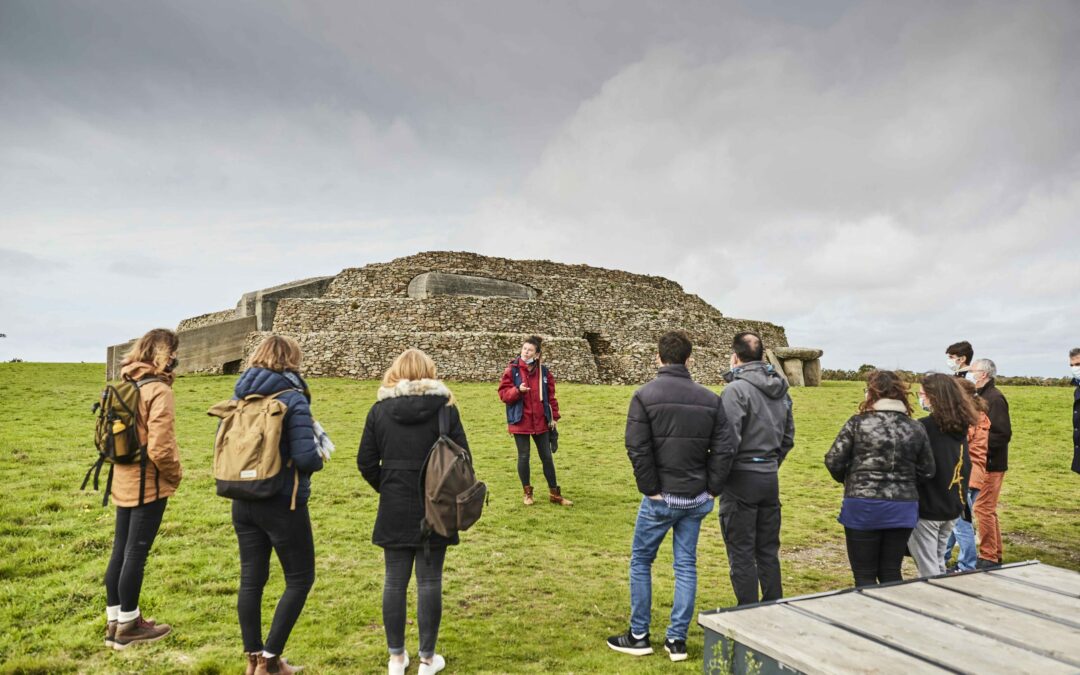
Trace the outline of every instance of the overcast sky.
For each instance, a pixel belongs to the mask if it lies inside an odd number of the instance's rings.
[[[1080,344],[1080,2],[1059,2],[555,2],[204,2],[0,0],[0,334],[0,360],[103,361],[105,346],[193,315],[230,307],[247,291],[437,248],[588,264],[670,277],[729,315],[784,324],[791,344],[824,348],[824,367],[943,368],[945,345],[966,338],[1004,374],[1065,375],[1068,349]]]

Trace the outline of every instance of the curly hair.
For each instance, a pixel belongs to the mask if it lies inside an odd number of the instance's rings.
[[[135,342],[123,358],[122,365],[137,362],[149,364],[158,372],[164,372],[167,365],[179,346],[179,340],[177,334],[171,330],[163,328],[157,328],[149,331]]]
[[[975,384],[965,378],[955,378],[957,383],[965,393],[974,406],[977,412],[987,414],[989,411],[989,404],[984,398],[977,396],[977,389]]]
[[[866,399],[859,405],[859,412],[862,414],[874,412],[874,406],[880,399],[891,399],[903,402],[907,415],[911,417],[913,410],[909,397],[909,386],[898,374],[892,371],[880,370],[872,370],[867,377]]]
[[[929,400],[932,411],[931,415],[942,431],[949,434],[958,434],[965,433],[969,427],[978,423],[978,413],[970,398],[965,393],[957,382],[957,378],[938,373],[924,376],[920,383],[923,392]]]

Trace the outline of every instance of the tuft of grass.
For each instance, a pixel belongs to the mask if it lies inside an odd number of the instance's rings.
[[[176,382],[177,428],[186,478],[169,506],[147,568],[141,605],[147,615],[173,624],[175,633],[160,642],[119,652],[104,649],[104,570],[112,543],[113,510],[100,508],[100,495],[77,489],[94,457],[91,406],[104,382],[102,364],[0,364],[0,544],[0,673],[236,673],[243,669],[242,647],[234,608],[240,565],[227,500],[216,497],[210,467],[215,422],[205,409],[230,395],[236,377],[182,377]],[[629,613],[628,568],[630,540],[639,499],[622,441],[626,410],[633,387],[560,384],[560,450],[555,457],[561,487],[576,506],[562,509],[541,500],[532,508],[521,506],[514,445],[506,433],[504,411],[492,384],[453,383],[480,477],[490,485],[491,500],[482,519],[448,555],[444,577],[444,612],[438,650],[448,658],[448,673],[661,673],[671,668],[663,654],[636,660],[610,651],[602,643],[607,636],[625,630]],[[318,578],[285,653],[312,674],[378,672],[385,668],[385,640],[381,623],[382,553],[369,542],[378,498],[356,472],[355,450],[377,383],[324,378],[311,381],[314,412],[339,447],[334,459],[313,480],[312,514]],[[1045,387],[1007,387],[1015,432],[1000,508],[1008,561],[1036,558],[1080,571],[1080,496],[1071,473],[1071,390]],[[827,382],[820,388],[794,390],[796,446],[780,473],[784,507],[781,558],[787,596],[847,587],[851,584],[841,526],[835,521],[843,491],[823,468],[822,456],[862,395],[861,382]],[[715,511],[704,523],[699,546],[698,612],[734,604]],[[653,633],[663,634],[673,591],[671,546],[664,546],[654,566]],[[263,601],[266,627],[284,584],[276,562]],[[702,660],[702,631],[693,627],[688,647],[691,660]],[[407,647],[415,654],[418,636],[414,622],[407,629]],[[544,484],[538,463],[533,460],[534,482]]]

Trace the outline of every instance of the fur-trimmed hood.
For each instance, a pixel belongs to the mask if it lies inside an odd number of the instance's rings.
[[[381,386],[378,391],[376,405],[384,407],[392,418],[402,424],[421,424],[435,416],[442,407],[453,404],[453,394],[442,381],[434,379],[422,379],[418,380],[402,380],[392,387]]]

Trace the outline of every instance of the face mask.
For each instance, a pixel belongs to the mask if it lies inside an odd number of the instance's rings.
[[[920,396],[919,399],[920,404],[923,410],[929,412],[931,411],[931,407],[928,402],[926,398]]]
[[[1076,366],[1071,366],[1071,372],[1073,377],[1077,379],[1080,379],[1080,365]]]
[[[525,359],[524,361],[526,365],[531,365],[535,362],[535,358],[528,358],[530,359]]]
[[[973,372],[968,372],[965,376],[966,379],[974,384],[977,384],[979,377]]]
[[[164,369],[165,373],[171,373],[177,367],[179,363],[178,359],[174,357],[174,358],[169,361],[166,365]]]

